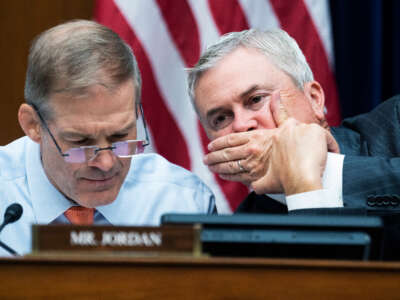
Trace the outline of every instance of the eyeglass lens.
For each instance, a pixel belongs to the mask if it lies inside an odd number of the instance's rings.
[[[111,149],[109,148],[102,149],[98,151],[99,147],[95,146],[84,147],[72,148],[65,152],[66,156],[64,156],[65,161],[71,163],[82,163],[90,160],[95,157],[97,153],[103,150],[112,150],[115,155],[119,157],[130,157],[134,155],[134,154],[138,154],[143,153],[144,150],[143,141],[123,141],[117,142],[112,144]]]

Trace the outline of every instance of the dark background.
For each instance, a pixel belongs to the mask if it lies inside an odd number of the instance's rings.
[[[335,51],[335,70],[340,98],[342,117],[347,117],[366,112],[370,110],[384,100],[400,92],[400,1],[394,0],[330,0]],[[23,100],[23,90],[27,56],[30,43],[34,36],[48,28],[67,20],[79,18],[92,19],[93,14],[94,0],[20,0],[16,1],[0,1],[0,88],[2,97],[0,103],[0,145],[3,145],[22,135],[17,120],[17,111],[20,104]]]
[[[0,89],[1,93],[0,108],[0,145],[4,145],[17,138],[23,135],[17,120],[17,113],[19,105],[24,101],[24,86],[27,56],[32,39],[41,32],[49,28],[67,20],[80,18],[91,19],[93,14],[93,0],[23,0],[9,1],[0,1]]]
[[[370,110],[381,102],[400,92],[400,0],[330,0],[334,45],[336,77],[338,87],[342,117],[347,117],[366,112]]]

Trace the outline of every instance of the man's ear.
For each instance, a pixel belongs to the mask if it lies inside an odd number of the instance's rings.
[[[316,81],[309,81],[311,82],[307,82],[304,86],[304,92],[306,96],[309,100],[316,117],[321,122],[325,120],[325,112],[324,114],[325,106],[325,99],[324,92],[320,84]]]
[[[41,139],[41,130],[40,121],[36,113],[33,108],[29,105],[25,103],[23,103],[20,107],[18,113],[18,120],[20,125],[26,136],[30,137],[34,142],[40,143]]]

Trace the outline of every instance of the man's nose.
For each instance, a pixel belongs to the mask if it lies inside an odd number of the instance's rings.
[[[232,128],[233,132],[243,132],[252,130],[257,129],[258,124],[257,123],[256,119],[252,118],[251,114],[250,114],[243,112],[239,112],[235,114],[234,120],[232,124]]]
[[[113,167],[115,163],[116,157],[116,155],[110,150],[102,150],[97,153],[95,157],[88,162],[89,167],[90,166],[95,167],[105,172],[110,171]]]

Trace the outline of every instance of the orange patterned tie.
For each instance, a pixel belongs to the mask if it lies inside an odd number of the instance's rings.
[[[88,208],[80,206],[73,206],[64,212],[65,217],[73,224],[76,225],[91,225],[93,224],[94,214],[95,209],[93,208]]]

